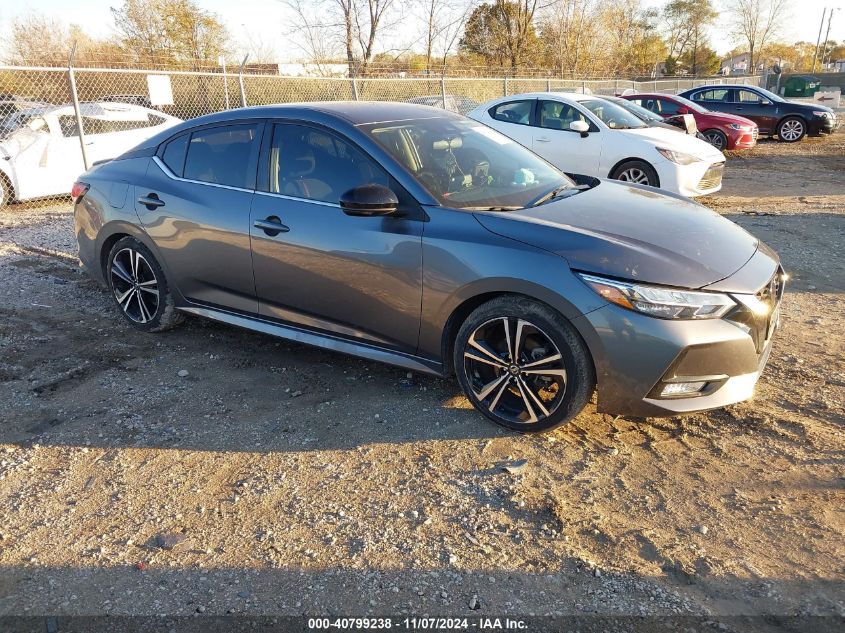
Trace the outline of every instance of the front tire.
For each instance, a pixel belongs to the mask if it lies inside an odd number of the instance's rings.
[[[644,161],[640,160],[630,160],[621,164],[610,174],[610,178],[612,179],[655,187],[659,187],[659,179],[656,171],[651,165]]]
[[[709,129],[703,133],[706,141],[718,150],[723,151],[727,149],[728,139],[726,135],[719,130],[713,129]]]
[[[807,134],[807,126],[804,120],[799,117],[787,117],[780,122],[777,129],[778,138],[781,142],[792,143],[800,141]]]
[[[573,326],[557,312],[545,305],[524,297],[504,296],[485,303],[472,312],[459,329],[454,346],[453,361],[459,384],[474,407],[495,423],[512,430],[524,432],[539,432],[551,429],[570,421],[585,407],[595,389],[595,376],[592,362],[585,344]]]
[[[164,273],[150,250],[137,239],[127,236],[116,242],[109,253],[106,264],[105,275],[114,299],[123,317],[136,328],[148,332],[160,332],[173,328],[184,320],[184,316],[176,310]]]

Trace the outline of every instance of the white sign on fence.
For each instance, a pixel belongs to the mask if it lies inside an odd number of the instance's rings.
[[[170,105],[174,104],[171,79],[170,75],[146,75],[147,83],[150,100],[151,105],[155,106]]]

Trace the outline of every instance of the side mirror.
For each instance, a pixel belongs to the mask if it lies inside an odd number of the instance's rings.
[[[689,108],[685,106],[679,106],[677,110],[677,114],[683,115],[688,114],[690,113]]]
[[[759,104],[761,106],[768,106],[772,103],[770,101],[762,98]]]
[[[351,216],[386,216],[396,212],[399,202],[396,194],[388,188],[378,184],[367,184],[349,190],[340,197],[339,204],[344,213]]]
[[[587,137],[589,133],[590,125],[586,122],[581,120],[577,120],[570,123],[569,128],[572,131],[577,132],[583,137]]]

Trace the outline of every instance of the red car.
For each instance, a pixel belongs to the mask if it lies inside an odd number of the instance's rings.
[[[699,132],[715,147],[720,150],[740,150],[753,148],[756,144],[758,133],[758,125],[751,120],[735,115],[711,111],[694,102],[679,96],[660,93],[623,95],[624,98],[640,105],[666,118],[681,114],[692,114]]]

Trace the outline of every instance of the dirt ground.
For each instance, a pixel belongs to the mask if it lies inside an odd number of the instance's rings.
[[[526,437],[500,430],[471,409],[456,384],[195,319],[165,335],[146,335],[132,330],[119,318],[108,295],[78,270],[68,207],[10,207],[0,212],[0,615],[449,615],[453,616],[630,615],[768,616],[720,622],[725,631],[812,631],[845,618],[845,168],[845,133],[792,146],[763,141],[754,152],[729,157],[723,192],[702,201],[774,246],[792,277],[783,302],[781,331],[754,400],[722,410],[673,419],[611,419],[590,406],[573,423],[550,434]],[[809,626],[785,618],[828,616]],[[513,474],[501,467],[511,460],[526,460]]]

